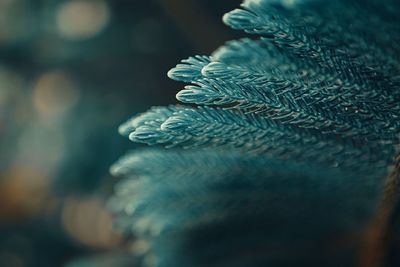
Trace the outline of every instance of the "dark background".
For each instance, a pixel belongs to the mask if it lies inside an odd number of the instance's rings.
[[[116,133],[118,125],[133,115],[146,110],[151,106],[175,103],[175,94],[184,85],[169,80],[165,73],[182,59],[198,54],[209,54],[226,40],[237,38],[240,34],[223,25],[221,18],[224,13],[237,7],[241,0],[148,0],[144,1],[128,0],[72,0],[66,1],[34,0],[0,0],[0,266],[15,267],[38,266],[136,266],[135,261],[129,254],[133,249],[129,242],[111,228],[112,216],[105,207],[106,200],[117,180],[109,175],[109,166],[128,150],[137,147]]]

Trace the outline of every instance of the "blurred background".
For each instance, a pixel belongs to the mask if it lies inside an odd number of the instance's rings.
[[[139,245],[134,246],[119,233],[112,229],[112,216],[107,210],[105,204],[117,180],[109,175],[109,166],[127,151],[137,146],[117,134],[118,125],[136,113],[145,111],[151,106],[175,103],[175,94],[183,85],[167,79],[166,72],[180,60],[196,54],[209,54],[226,40],[238,38],[241,33],[231,30],[222,24],[221,18],[224,13],[238,6],[240,0],[82,0],[0,0],[0,265],[9,267],[46,266],[136,266],[130,251],[144,249]]]

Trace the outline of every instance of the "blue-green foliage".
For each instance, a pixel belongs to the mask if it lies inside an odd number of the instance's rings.
[[[119,213],[119,223],[150,246],[144,254],[144,265],[155,266],[298,266],[349,266],[358,242],[340,242],[359,235],[374,214],[385,177],[397,151],[400,128],[400,21],[398,17],[400,3],[396,1],[247,0],[237,9],[224,16],[224,22],[233,28],[259,35],[258,39],[247,38],[228,42],[210,56],[196,56],[184,60],[168,73],[170,78],[190,84],[177,94],[177,99],[192,106],[156,107],[127,121],[119,130],[133,141],[153,145],[161,145],[171,149],[154,148],[129,153],[112,167],[113,174],[126,177],[117,187],[111,206]]]

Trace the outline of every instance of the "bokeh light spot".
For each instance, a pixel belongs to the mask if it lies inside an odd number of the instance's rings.
[[[108,6],[105,1],[97,0],[73,0],[64,3],[59,6],[56,19],[57,29],[60,35],[66,39],[71,40],[84,40],[93,37],[102,31],[109,22],[110,18],[110,11]]]
[[[13,220],[32,216],[42,209],[47,199],[48,201],[49,183],[49,177],[43,170],[27,165],[19,164],[12,167],[4,172],[0,173],[0,193],[2,200],[0,203],[0,220]]]
[[[67,233],[73,238],[83,244],[91,247],[100,248],[110,248],[121,242],[121,238],[119,234],[113,231],[111,214],[106,209],[102,201],[96,198],[81,199],[75,198],[68,198],[65,203],[62,214],[62,219],[63,225]]]
[[[49,72],[42,75],[38,78],[34,86],[33,97],[33,103],[36,110],[43,115],[58,115],[66,112],[74,105],[78,98],[78,92],[75,88],[73,81],[62,71],[52,71],[54,72]]]

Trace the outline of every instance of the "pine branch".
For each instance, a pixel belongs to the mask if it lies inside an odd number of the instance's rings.
[[[241,7],[224,16],[225,23],[236,29],[259,35],[258,40],[244,39],[229,42],[209,56],[196,56],[184,60],[167,74],[170,78],[190,84],[176,95],[179,101],[200,106],[196,107],[172,106],[155,108],[131,119],[120,127],[119,132],[136,142],[177,148],[170,150],[155,149],[132,152],[115,164],[110,172],[126,177],[117,187],[111,206],[119,215],[119,223],[150,244],[151,250],[144,256],[152,258],[152,266],[263,266],[267,265],[302,266],[342,266],[359,242],[365,241],[365,246],[361,246],[358,261],[359,266],[383,266],[386,242],[391,217],[398,198],[398,167],[389,177],[384,187],[382,178],[388,175],[388,169],[398,151],[400,128],[400,42],[399,2],[390,0],[344,1],[297,0],[293,1],[267,0],[246,0]],[[345,254],[344,258],[332,254],[333,247]],[[374,216],[382,190],[384,195]],[[299,247],[308,248],[300,252]]]
[[[289,126],[281,125],[253,114],[247,114],[221,109],[201,108],[197,109],[183,108],[176,112],[172,112],[168,118],[146,121],[146,124],[136,128],[129,134],[129,138],[133,141],[152,145],[157,144],[165,144],[169,146],[181,145],[187,148],[202,147],[237,148],[257,154],[268,152],[269,156],[276,156],[282,158],[296,158],[300,156],[306,160],[311,159],[333,166],[355,167],[360,166],[369,166],[373,163],[379,166],[391,155],[391,149],[382,151],[382,147],[358,145],[353,144],[351,140],[335,141],[309,129],[299,129]],[[147,118],[151,116],[145,113],[135,120],[142,121],[141,117]],[[326,150],[325,154],[320,153],[321,149]],[[363,157],[363,162],[358,160]],[[153,109],[150,114],[154,113]]]

